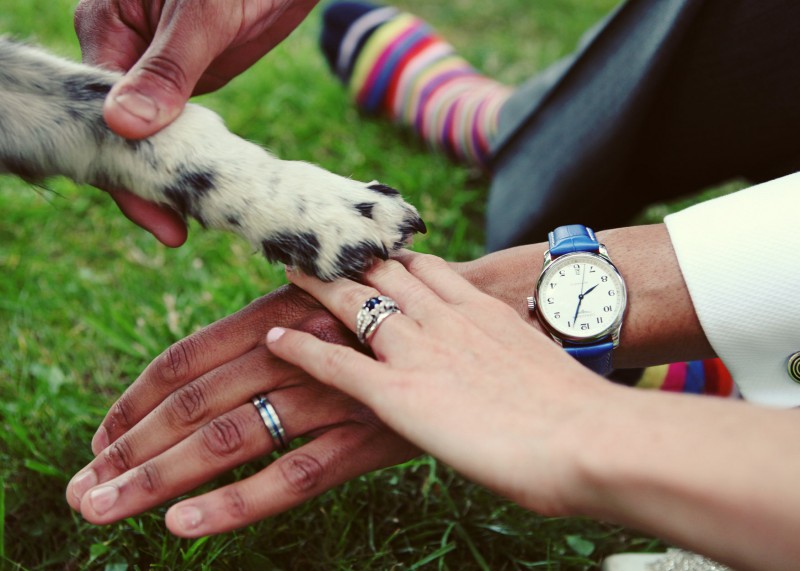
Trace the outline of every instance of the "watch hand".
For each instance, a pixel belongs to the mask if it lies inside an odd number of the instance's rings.
[[[575,326],[582,301],[585,294],[579,293],[578,300],[578,304],[576,308],[575,314],[573,318],[572,327]],[[585,282],[585,278],[586,274],[585,269],[585,265],[584,263],[583,270],[582,280],[579,292],[583,292],[583,287]]]
[[[579,311],[583,298],[596,288],[600,284],[596,284],[590,288],[582,294],[579,294],[579,300],[575,315],[573,319],[573,327],[575,325]]]
[[[579,294],[579,300],[578,304],[576,308],[575,314],[573,318],[572,326],[574,329],[575,323],[576,325],[577,317],[579,312],[583,297],[582,293],[580,296]]]

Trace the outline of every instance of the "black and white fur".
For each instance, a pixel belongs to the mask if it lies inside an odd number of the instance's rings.
[[[165,204],[208,227],[232,231],[244,237],[269,259],[292,265],[326,280],[359,274],[375,256],[385,259],[390,251],[404,245],[414,233],[426,229],[415,208],[404,202],[396,190],[376,182],[362,183],[335,175],[309,163],[279,160],[260,147],[230,133],[216,113],[191,103],[169,127],[144,141],[127,140],[112,133],[102,118],[103,101],[119,74],[57,58],[37,48],[0,38],[0,173],[12,173],[32,181],[53,175],[64,175],[76,181],[101,187],[126,189],[150,201]]]

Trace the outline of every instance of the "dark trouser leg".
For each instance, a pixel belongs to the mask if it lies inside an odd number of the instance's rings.
[[[800,170],[800,148],[795,140],[800,129],[800,58],[795,29],[800,22],[800,3],[790,0],[632,0],[623,5],[565,69],[533,82],[518,92],[501,115],[501,136],[495,148],[494,175],[488,210],[488,249],[494,250],[518,244],[546,240],[546,233],[558,224],[583,223],[598,229],[624,225],[648,203],[689,193],[739,175],[757,181]]]

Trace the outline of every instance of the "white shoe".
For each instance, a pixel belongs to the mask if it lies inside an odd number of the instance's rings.
[[[605,559],[602,566],[602,571],[731,571],[729,567],[720,564],[700,555],[677,549],[670,549],[665,553],[626,553],[613,555]]]

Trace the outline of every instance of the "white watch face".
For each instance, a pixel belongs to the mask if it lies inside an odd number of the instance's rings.
[[[537,296],[537,304],[540,314],[559,335],[565,338],[581,341],[586,341],[606,335],[620,324],[626,304],[626,290],[622,278],[612,265],[599,256],[587,253],[575,253],[561,256],[551,263],[545,271],[538,285]]]

